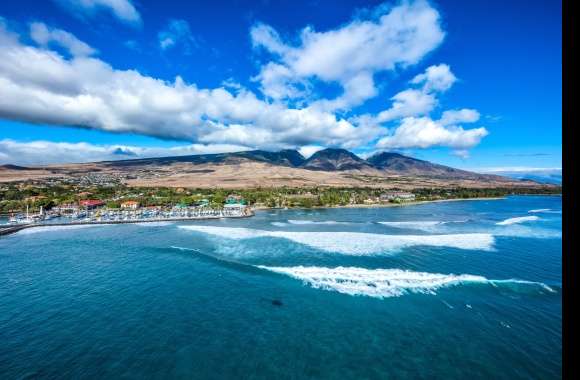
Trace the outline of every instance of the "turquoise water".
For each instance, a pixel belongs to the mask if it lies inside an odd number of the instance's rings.
[[[261,211],[250,219],[128,225],[33,228],[0,239],[0,379],[29,378],[281,378],[369,379],[380,378],[561,378],[561,209],[561,197],[525,197],[496,200],[449,202],[390,208]]]

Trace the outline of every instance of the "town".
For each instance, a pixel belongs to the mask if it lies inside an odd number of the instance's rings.
[[[148,206],[142,207],[138,201],[132,200],[126,200],[119,203],[119,207],[109,206],[101,199],[83,199],[73,203],[63,203],[46,209],[41,204],[36,212],[31,213],[28,204],[24,213],[11,213],[9,217],[9,224],[36,224],[41,223],[45,224],[90,223],[118,223],[181,220],[252,216],[251,208],[246,207],[245,202],[240,196],[233,194],[227,197],[222,207],[212,207],[206,198],[193,205],[177,204],[171,207],[163,206]],[[44,195],[31,197],[32,202],[45,199]],[[86,192],[80,196],[91,196],[90,192]]]
[[[307,188],[261,188],[232,191],[221,189],[207,189],[140,187],[131,187],[120,184],[111,184],[107,186],[60,183],[45,183],[24,182],[7,184],[0,186],[0,215],[7,217],[11,223],[17,223],[124,222],[156,220],[208,218],[250,216],[255,209],[274,208],[359,207],[404,204],[437,200],[499,197],[517,193],[524,194],[529,193],[531,189],[495,188],[473,189],[460,188],[444,189],[417,189],[406,191],[394,189],[317,187]]]

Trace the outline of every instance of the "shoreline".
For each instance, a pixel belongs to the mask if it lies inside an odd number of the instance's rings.
[[[0,236],[9,235],[28,228],[41,227],[66,226],[89,225],[99,225],[122,224],[132,224],[145,223],[164,222],[187,221],[204,220],[215,219],[232,218],[236,219],[241,218],[247,218],[253,216],[253,212],[246,215],[232,216],[213,216],[195,217],[173,218],[146,219],[142,220],[131,220],[109,221],[87,221],[64,223],[36,223],[16,225],[4,225],[0,226]]]
[[[370,204],[351,204],[347,205],[325,206],[316,206],[308,208],[304,207],[252,207],[252,209],[258,211],[273,210],[310,209],[323,209],[346,208],[379,208],[398,207],[402,207],[434,203],[442,202],[467,201],[501,200],[508,198],[506,197],[476,197],[474,198],[463,198],[443,199],[431,200],[417,201],[398,203]]]

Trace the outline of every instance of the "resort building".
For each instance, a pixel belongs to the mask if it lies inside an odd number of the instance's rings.
[[[62,214],[70,214],[78,212],[79,208],[78,204],[70,203],[68,204],[63,204],[53,207],[51,211]]]
[[[385,193],[384,193],[380,195],[380,202],[399,201],[411,201],[415,200],[415,195],[412,193],[400,191],[393,191]]]
[[[138,208],[139,208],[139,202],[135,201],[125,201],[120,204],[121,209],[130,209],[134,210]]]

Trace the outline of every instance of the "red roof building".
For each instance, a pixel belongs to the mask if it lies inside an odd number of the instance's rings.
[[[105,204],[104,202],[100,200],[89,199],[87,200],[81,200],[79,203],[81,207],[91,208],[95,208],[101,206],[102,206]]]

